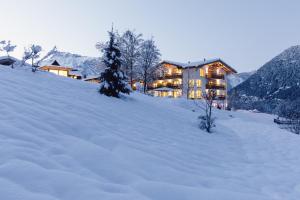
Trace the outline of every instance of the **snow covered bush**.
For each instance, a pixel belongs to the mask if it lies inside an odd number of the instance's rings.
[[[200,129],[205,130],[209,133],[211,133],[213,127],[215,127],[215,118],[212,117],[212,113],[213,103],[216,97],[216,91],[212,89],[210,89],[206,91],[201,95],[204,97],[205,102],[205,106],[204,111],[205,111],[205,115],[202,115],[198,117],[200,119],[200,123],[199,125]]]
[[[33,45],[35,44],[31,45],[28,49],[27,47],[24,52],[23,60],[24,64],[27,60],[31,60],[32,72],[35,72],[36,71],[38,66],[34,63],[34,60],[40,57],[40,52],[42,51],[42,47],[39,45]]]
[[[105,72],[101,73],[100,82],[101,80],[99,92],[106,95],[106,96],[110,96],[119,98],[119,92],[129,94],[131,90],[129,84],[128,86],[127,78],[124,73],[120,68],[121,66],[121,53],[118,45],[116,41],[116,37],[114,31],[113,33],[113,30],[109,32],[110,40],[106,43],[101,46],[101,50],[103,53],[103,61],[106,67]]]
[[[215,118],[213,118],[209,119],[206,115],[201,115],[203,116],[199,116],[198,119],[200,119],[199,129],[200,128],[202,130],[204,130],[208,132],[209,133],[211,133],[211,129],[215,127]]]

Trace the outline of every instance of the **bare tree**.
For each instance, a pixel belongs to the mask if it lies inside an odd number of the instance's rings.
[[[13,52],[16,47],[16,45],[12,45],[10,40],[6,41],[1,41],[0,44],[3,45],[0,49],[2,51],[6,52],[7,56],[10,57],[10,52]],[[11,68],[14,68],[14,64],[12,62]]]
[[[125,73],[130,79],[130,83],[131,87],[133,86],[134,70],[137,64],[140,53],[140,46],[143,40],[142,38],[142,34],[137,34],[133,31],[129,30],[127,30],[119,39],[121,54],[121,58],[122,66],[123,70]]]
[[[24,64],[27,60],[31,60],[32,72],[36,72],[38,66],[34,63],[34,60],[38,58],[39,58],[40,54],[41,50],[42,52],[42,47],[38,45],[31,45],[30,47],[25,49],[23,59]]]
[[[200,128],[207,131],[209,133],[211,133],[212,128],[215,127],[214,121],[216,120],[212,117],[212,113],[213,103],[216,97],[216,91],[212,89],[209,89],[205,92],[203,92],[203,97],[205,101],[205,108],[204,106],[205,115],[199,116],[200,122]]]
[[[143,92],[146,93],[148,84],[151,79],[151,76],[154,75],[155,71],[155,70],[160,59],[160,54],[161,56],[159,49],[157,48],[153,39],[152,39],[142,42],[140,49],[140,55],[138,61],[138,68],[137,70],[140,75],[142,78],[144,83],[144,87]]]

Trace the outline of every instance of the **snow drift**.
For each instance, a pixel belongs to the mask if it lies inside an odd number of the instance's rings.
[[[255,113],[217,111],[217,128],[214,134],[208,134],[199,130],[197,121],[198,111],[193,112],[196,108],[193,103],[182,100],[164,100],[137,94],[121,99],[109,98],[99,94],[97,85],[53,75],[46,72],[31,73],[29,69],[12,69],[0,67],[0,198],[7,200],[93,200],[97,199],[110,200],[194,200],[202,199],[211,200],[219,199],[238,200],[269,199],[298,199],[300,195],[300,176],[299,137],[277,128],[272,122],[272,116]]]

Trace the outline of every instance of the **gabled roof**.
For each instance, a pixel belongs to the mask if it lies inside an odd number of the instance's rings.
[[[178,62],[167,60],[162,61],[160,64],[165,64],[165,63],[174,65],[178,67],[182,67],[186,64],[184,63]]]
[[[84,80],[86,81],[87,80],[91,80],[98,79],[102,76],[100,75],[91,75],[87,76]]]
[[[50,65],[59,66],[60,66],[60,65],[57,60],[53,60],[55,61]]]
[[[199,67],[203,67],[203,66],[217,62],[219,62],[221,63],[229,69],[235,73],[237,73],[237,71],[229,65],[222,60],[223,59],[217,58],[213,58],[215,59],[209,59],[207,60],[205,59],[202,61],[193,62],[185,63],[178,62],[165,60],[160,63],[161,64],[163,64],[168,63],[176,66],[182,68],[188,68]]]

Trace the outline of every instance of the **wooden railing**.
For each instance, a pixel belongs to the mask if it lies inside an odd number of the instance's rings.
[[[206,84],[206,89],[221,89],[225,90],[226,88],[225,84],[219,84],[221,85],[215,84]]]
[[[162,76],[160,76],[159,75],[158,80],[166,79],[169,79],[182,78],[182,74],[180,73],[174,73],[172,74],[166,74]]]
[[[224,74],[223,74],[209,73],[211,74],[207,74],[206,76],[209,80],[211,78],[214,79],[223,79],[224,80],[225,78]]]

